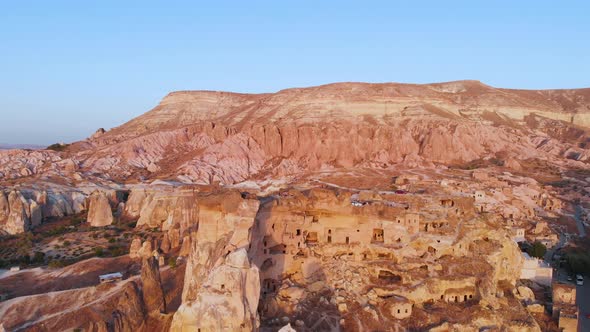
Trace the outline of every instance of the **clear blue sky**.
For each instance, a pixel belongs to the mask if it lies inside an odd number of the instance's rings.
[[[0,143],[49,143],[82,139],[100,127],[111,128],[151,109],[167,93],[174,90],[202,89],[247,92],[268,92],[296,86],[309,86],[339,81],[396,82],[423,83],[475,78],[493,86],[521,88],[573,88],[590,86],[590,1],[238,1],[56,1],[0,1]]]

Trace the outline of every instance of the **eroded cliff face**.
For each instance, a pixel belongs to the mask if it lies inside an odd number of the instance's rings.
[[[154,177],[173,174],[198,183],[234,183],[265,175],[280,176],[333,167],[387,167],[397,164],[416,166],[433,163],[458,163],[500,155],[519,160],[545,155],[552,158],[565,157],[566,150],[580,148],[555,140],[554,127],[571,128],[567,123],[585,124],[590,90],[530,91],[495,89],[474,80],[426,85],[343,83],[303,89],[290,89],[271,94],[252,95],[201,91],[171,93],[153,110],[111,131],[72,147],[85,169],[117,169],[126,177],[145,169],[142,174]],[[538,149],[549,142],[558,146],[550,152]],[[530,119],[553,119],[550,127],[546,122]],[[568,138],[576,143],[581,136]]]
[[[177,178],[182,181],[206,184],[215,183],[232,184],[255,178],[288,176],[307,171],[344,167],[388,168],[397,165],[417,166],[435,163],[463,163],[484,158],[499,158],[514,165],[529,158],[542,158],[556,161],[575,160],[585,162],[590,155],[584,144],[587,135],[574,126],[588,126],[590,98],[590,89],[534,91],[497,89],[472,80],[427,85],[342,83],[302,89],[290,89],[271,94],[254,95],[200,91],[175,92],[165,97],[159,105],[149,112],[121,126],[68,146],[65,152],[41,151],[20,151],[0,152],[0,160],[6,159],[7,168],[0,167],[0,180],[56,177],[70,183],[95,178],[129,181],[138,179]]]
[[[191,233],[190,242],[191,248],[188,258],[182,300],[182,304],[174,316],[171,331],[220,330],[227,329],[232,330],[251,331],[258,326],[257,308],[260,291],[260,280],[258,276],[258,268],[249,261],[245,248],[249,243],[249,236],[259,204],[257,200],[242,198],[238,192],[230,192],[222,196],[216,195],[206,195],[199,200],[199,212],[198,227]]]
[[[157,227],[166,231],[174,229],[178,229],[182,233],[188,230],[198,219],[199,209],[197,197],[194,189],[178,190],[163,189],[157,190],[146,190],[144,187],[131,190],[125,209],[125,216],[132,218],[138,218],[137,226],[146,225],[150,227]]]
[[[60,331],[79,328],[94,331],[116,331],[120,332],[127,331],[141,331],[147,317],[141,295],[141,289],[134,281],[115,286],[105,285],[101,287],[90,287],[16,298],[4,303],[0,309],[3,328],[8,331],[18,330],[37,331]]]
[[[58,218],[81,213],[87,210],[90,193],[93,187],[81,189],[55,185],[49,188],[21,187],[5,191],[0,188],[0,232],[4,232],[10,234],[19,234],[30,230],[38,226],[47,218]],[[91,214],[92,218],[98,220],[94,216],[100,216],[102,226],[110,224],[108,216],[110,212],[110,207],[106,210],[110,200],[106,197],[99,199],[96,197],[90,199],[96,208]],[[110,196],[114,195],[114,190],[108,190]]]
[[[255,331],[259,325],[257,313],[258,302],[260,294],[260,281],[257,267],[250,264],[246,251],[242,248],[229,253],[221,263],[216,265],[208,274],[193,297],[189,292],[175,315],[171,327],[170,331],[195,331],[200,329],[204,331],[210,330],[215,331],[225,330],[240,331]]]

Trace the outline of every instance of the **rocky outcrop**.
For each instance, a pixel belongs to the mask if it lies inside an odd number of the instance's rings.
[[[130,218],[138,218],[137,226],[146,225],[150,227],[158,227],[165,231],[173,229],[178,229],[182,232],[189,229],[191,225],[195,225],[198,218],[199,209],[196,194],[193,190],[186,190],[171,188],[164,188],[160,190],[153,188],[150,189],[140,188],[131,190],[130,195],[125,208],[125,215]]]
[[[554,140],[556,127],[570,128],[570,121],[585,123],[589,115],[586,108],[590,103],[587,90],[569,90],[528,92],[493,88],[476,81],[462,81],[428,85],[341,83],[309,88],[284,90],[273,94],[253,95],[196,91],[172,92],[153,110],[113,130],[95,135],[88,140],[74,145],[70,148],[83,163],[82,169],[95,172],[110,173],[113,169],[124,178],[147,171],[148,177],[174,173],[184,180],[200,183],[234,183],[244,181],[258,174],[289,175],[305,170],[316,170],[327,167],[386,167],[397,163],[412,166],[437,162],[463,162],[505,154],[523,159],[545,154],[564,159],[567,151],[576,151],[576,155],[586,155],[586,149]],[[511,158],[508,167],[518,167],[519,161]],[[536,118],[555,119],[548,125]],[[583,140],[583,134],[573,138]],[[546,146],[556,146],[550,152]]]
[[[464,163],[478,159],[488,159],[508,155],[506,167],[518,169],[522,159],[542,157],[554,160],[587,160],[590,152],[585,146],[586,134],[572,125],[589,126],[589,89],[532,91],[497,89],[475,81],[460,81],[435,84],[385,84],[341,83],[301,89],[290,89],[271,94],[252,95],[203,91],[183,91],[169,94],[151,111],[107,132],[100,130],[86,140],[69,145],[65,152],[12,150],[0,151],[0,180],[5,179],[56,176],[72,181],[90,177],[98,172],[106,179],[154,178],[175,175],[182,181],[206,184],[219,183],[228,184],[241,182],[260,175],[287,176],[304,171],[316,171],[323,168],[356,167],[386,168],[399,163],[408,166],[431,165],[435,163]],[[126,210],[131,215],[140,215],[136,205]]]
[[[160,276],[159,265],[158,259],[152,256],[143,259],[141,272],[142,288],[143,299],[145,304],[146,309],[148,312],[153,312],[166,313],[166,304]]]
[[[0,307],[3,328],[9,331],[25,330],[30,331],[58,331],[75,330],[98,331],[143,331],[146,323],[146,313],[141,296],[141,289],[135,282],[131,281],[112,287],[89,287],[29,296],[19,297],[3,303]]]
[[[72,188],[62,190],[58,189],[36,191],[30,191],[29,194],[42,208],[42,212],[43,218],[50,217],[62,217],[68,215],[76,214],[87,210],[86,200],[88,195],[83,192],[76,190],[72,190]]]
[[[24,188],[15,189],[7,193],[0,191],[0,231],[12,234],[22,233],[39,226],[45,218],[54,217],[62,217],[68,215],[76,214],[86,210],[86,195],[80,191],[59,187],[51,190]]]
[[[249,233],[254,223],[259,204],[257,200],[243,198],[239,193],[232,191],[216,195],[206,195],[199,198],[198,231],[192,231],[190,238],[183,239],[183,249],[187,244],[190,249],[187,262],[182,300],[182,304],[174,316],[171,331],[193,331],[199,328],[206,330],[224,330],[250,331],[258,327],[257,308],[260,292],[260,281],[257,267],[250,263],[245,247],[249,244]]]
[[[62,159],[57,152],[44,150],[0,150],[0,180],[14,179],[26,177],[41,173],[60,174],[64,169],[61,167],[66,166],[59,163],[63,160]]]
[[[0,229],[9,234],[19,234],[28,231],[31,227],[31,212],[28,201],[24,197],[21,192],[15,190],[11,190],[6,197],[4,193],[0,192]],[[40,222],[38,206],[34,205],[33,210],[36,225]]]
[[[113,216],[111,207],[108,199],[104,192],[100,191],[95,191],[90,195],[89,200],[88,218],[87,219],[91,226],[96,227],[101,227],[113,224]]]
[[[134,259],[140,257],[139,251],[141,250],[142,246],[142,241],[140,237],[135,237],[131,242],[130,246],[129,253],[130,258]]]
[[[174,316],[170,331],[195,331],[199,329],[203,331],[212,330],[252,331],[258,327],[257,309],[260,292],[260,281],[257,267],[250,264],[246,250],[239,249],[229,254],[222,263],[213,268],[204,281],[193,300],[184,302]]]
[[[146,259],[153,256],[154,251],[152,241],[151,239],[142,242],[140,238],[136,237],[131,241],[129,256],[133,259],[139,258]]]

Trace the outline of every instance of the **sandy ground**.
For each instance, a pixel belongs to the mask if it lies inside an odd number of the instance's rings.
[[[63,268],[54,269],[43,267],[22,270],[17,272],[5,272],[0,278],[0,293],[8,293],[10,298],[44,293],[91,286],[98,284],[98,276],[104,274],[115,272],[122,272],[126,277],[138,274],[140,270],[140,263],[131,259],[126,255],[112,258],[93,258],[79,262]]]

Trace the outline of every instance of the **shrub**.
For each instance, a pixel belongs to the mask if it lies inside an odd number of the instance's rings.
[[[51,268],[58,268],[66,266],[65,262],[61,260],[51,260],[48,265]]]
[[[95,247],[94,250],[94,254],[99,257],[102,257],[104,255],[104,251],[102,247]]]
[[[49,150],[58,151],[58,152],[63,151],[67,148],[68,145],[67,144],[59,143],[55,143],[50,145],[46,148]]]
[[[63,242],[63,246],[66,247],[71,245],[71,242],[67,240]]]
[[[36,252],[34,253],[33,260],[34,263],[43,263],[45,259],[45,253],[36,251],[38,252]]]
[[[29,255],[27,254],[28,255],[24,255],[19,258],[19,261],[24,264],[29,264],[31,261],[31,259]]]
[[[567,269],[571,272],[577,274],[585,274],[590,275],[590,254],[583,252],[578,252],[574,253],[570,253],[566,254]]]
[[[110,243],[115,243],[116,241],[116,239],[115,238],[111,238],[107,241]]]
[[[73,218],[70,222],[70,225],[73,226],[77,226],[83,223],[85,220],[81,218],[75,217],[77,218]]]
[[[547,250],[546,246],[540,242],[539,241],[535,241],[532,246],[528,249],[528,254],[533,257],[542,258],[543,258]]]
[[[32,240],[32,236],[30,233],[26,233],[19,238],[16,244],[17,252],[22,255],[28,255],[33,246]]]

